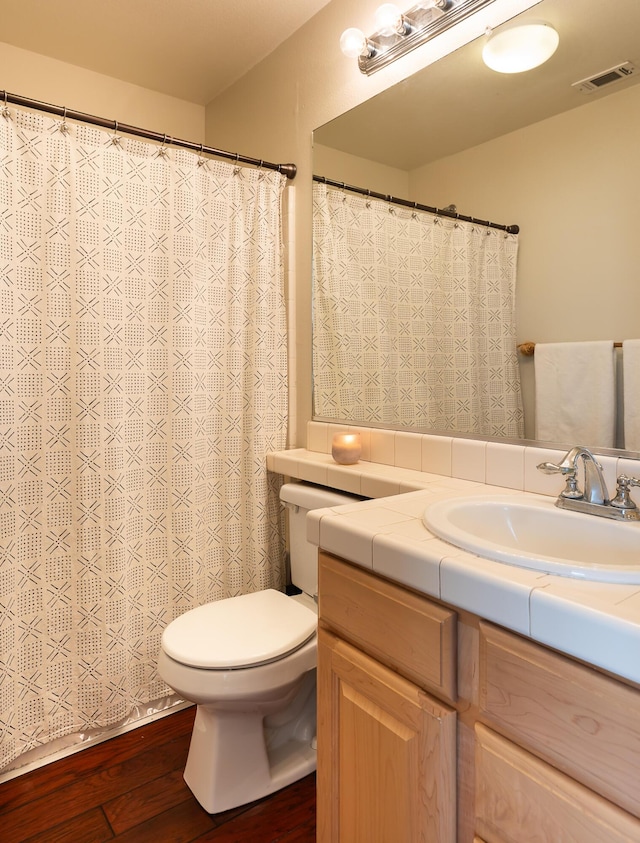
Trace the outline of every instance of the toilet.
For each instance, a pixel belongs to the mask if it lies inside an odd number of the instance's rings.
[[[289,544],[292,582],[302,593],[290,596],[271,589],[212,602],[184,613],[169,624],[163,633],[158,664],[159,674],[177,694],[198,705],[183,779],[207,813],[217,813],[261,798],[316,770],[316,706],[317,548],[306,540],[306,513],[311,510],[353,502],[357,498],[299,482],[282,485],[280,497],[289,510]]]

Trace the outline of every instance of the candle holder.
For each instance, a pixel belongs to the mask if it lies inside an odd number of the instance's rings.
[[[337,464],[348,465],[357,463],[361,455],[361,438],[359,433],[335,433],[332,439],[332,457]]]

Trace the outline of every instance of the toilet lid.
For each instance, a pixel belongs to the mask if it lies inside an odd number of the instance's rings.
[[[225,669],[246,667],[274,660],[298,648],[316,632],[317,615],[310,609],[279,591],[269,589],[258,592],[212,602],[188,611],[170,623],[163,632],[162,647],[166,654],[178,662],[189,666],[212,669]]]

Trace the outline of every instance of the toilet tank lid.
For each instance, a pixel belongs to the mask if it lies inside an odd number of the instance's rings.
[[[339,492],[330,488],[313,486],[302,483],[287,483],[281,486],[280,497],[283,502],[295,505],[307,510],[336,506],[362,500],[361,497]]]
[[[167,625],[162,636],[162,648],[172,659],[189,666],[210,669],[229,669],[247,667],[275,660],[305,643],[316,631],[317,615],[310,609],[280,592],[272,589],[257,592],[212,602],[186,612]]]

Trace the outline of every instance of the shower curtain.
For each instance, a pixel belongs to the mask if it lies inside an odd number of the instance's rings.
[[[155,670],[162,630],[175,616],[206,601],[284,584],[278,482],[266,472],[265,452],[285,447],[287,415],[287,350],[281,234],[282,175],[205,160],[187,151],[149,144],[24,111],[6,111],[0,119],[0,730],[0,769],[22,753],[66,735],[103,729],[170,692]]]
[[[515,337],[515,299],[517,235],[404,207],[315,183],[314,192],[313,260],[314,288],[313,343],[314,413],[320,417],[505,437],[523,436],[523,416]]]

